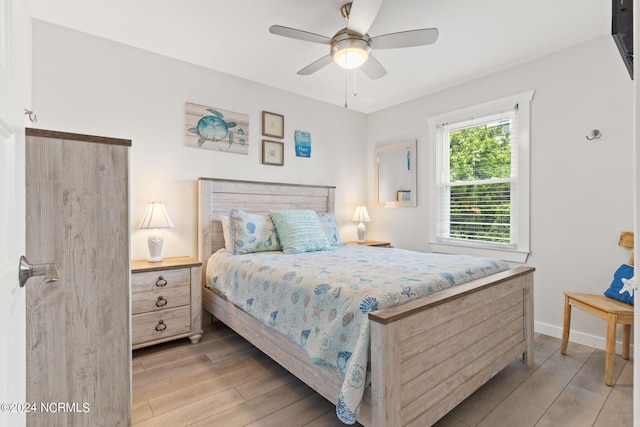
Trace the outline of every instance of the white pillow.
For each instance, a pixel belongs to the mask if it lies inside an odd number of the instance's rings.
[[[219,218],[221,222],[225,247],[227,251],[233,252],[233,247],[230,236],[229,215],[227,214],[223,214],[225,215],[220,215]]]

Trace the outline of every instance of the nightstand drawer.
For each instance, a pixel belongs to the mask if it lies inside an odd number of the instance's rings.
[[[140,292],[132,293],[132,314],[137,314],[183,306],[190,304],[190,288],[183,286],[165,289],[161,289],[145,292]]]
[[[194,344],[198,342],[202,334],[201,269],[202,263],[191,257],[171,257],[158,262],[149,262],[145,260],[132,260],[131,265],[131,272],[132,350],[188,336]]]
[[[163,289],[161,290],[182,287],[189,288],[191,283],[190,278],[190,268],[181,268],[179,269],[175,269],[159,271],[139,272],[132,274],[131,283],[132,292],[142,292]]]
[[[148,341],[155,340],[175,335],[189,332],[191,327],[190,306],[184,306],[155,312],[133,315],[132,320],[132,344],[134,345]]]

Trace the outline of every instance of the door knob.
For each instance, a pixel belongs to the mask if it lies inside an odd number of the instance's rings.
[[[43,283],[49,283],[56,282],[60,280],[59,274],[55,263],[47,264],[30,264],[24,256],[21,256],[19,266],[19,279],[20,287],[24,287],[29,278],[35,276],[44,276]]]

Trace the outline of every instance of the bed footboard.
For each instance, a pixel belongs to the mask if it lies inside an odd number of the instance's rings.
[[[373,426],[429,426],[437,421],[520,355],[524,356],[526,366],[533,365],[533,268],[521,267],[439,292],[426,299],[370,313],[371,324],[372,414]]]

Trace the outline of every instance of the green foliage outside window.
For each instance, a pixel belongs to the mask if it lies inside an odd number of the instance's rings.
[[[450,180],[450,238],[467,239],[497,243],[510,243],[511,189],[511,142],[509,121],[453,131],[449,132]]]

